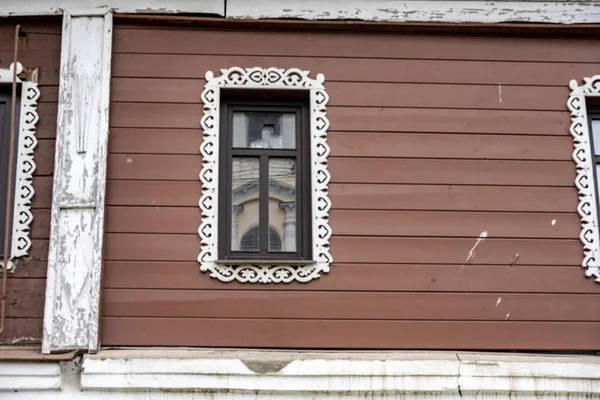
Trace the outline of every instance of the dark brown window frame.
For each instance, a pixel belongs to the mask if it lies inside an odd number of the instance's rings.
[[[307,102],[294,98],[282,98],[275,93],[277,100],[259,100],[253,96],[224,96],[221,101],[219,151],[219,197],[218,246],[219,261],[244,263],[248,262],[291,263],[312,262],[311,166],[310,161],[310,112]],[[234,157],[259,157],[259,202],[260,252],[251,252],[233,251],[229,248],[232,225],[232,175],[232,161]],[[268,252],[269,226],[268,222],[269,166],[269,158],[295,158],[296,165],[296,252],[279,251],[275,252]],[[296,149],[287,149],[233,148],[233,128],[232,124],[234,112],[292,112],[296,114]]]

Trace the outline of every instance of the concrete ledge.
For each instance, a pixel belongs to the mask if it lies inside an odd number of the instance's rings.
[[[13,391],[32,391],[56,390],[61,388],[61,373],[59,364],[56,362],[49,362],[43,363],[39,362],[7,361],[0,361],[0,398],[4,398],[2,391],[8,390]]]
[[[56,369],[46,369],[44,375],[38,365],[23,363],[11,374],[32,377],[32,387],[21,384],[10,393],[0,394],[3,399],[107,399],[257,399],[376,399],[380,398],[441,399],[498,399],[502,398],[521,399],[591,399],[600,398],[600,358],[587,356],[554,356],[431,352],[387,352],[383,353],[341,352],[308,353],[300,352],[186,350],[114,350],[83,357],[80,368],[78,362],[64,363],[60,367],[62,381],[61,390],[44,394],[43,390],[57,388],[49,384],[45,386],[34,382],[37,376],[51,376],[56,380]],[[7,379],[0,390],[12,390],[6,383],[10,377],[6,364],[0,364],[0,379]],[[36,391],[36,396],[31,398],[32,390]]]

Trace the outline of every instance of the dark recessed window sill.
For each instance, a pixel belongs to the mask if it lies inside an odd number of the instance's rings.
[[[227,260],[216,260],[215,264],[232,265],[294,265],[298,266],[303,265],[307,265],[316,264],[316,261],[312,260],[289,260],[281,259],[283,260],[275,259],[263,259],[259,260],[255,259],[231,259]]]

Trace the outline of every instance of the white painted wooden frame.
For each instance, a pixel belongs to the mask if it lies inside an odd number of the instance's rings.
[[[227,0],[227,17],[241,19],[285,18],[315,20],[354,20],[407,22],[490,23],[515,22],[526,23],[552,23],[567,24],[600,22],[600,4],[596,1],[551,1],[505,0],[496,1],[480,0],[457,0],[435,1],[411,0],[259,0],[252,1],[243,0]]]
[[[593,158],[593,153],[590,128],[587,111],[586,98],[591,97],[600,97],[600,74],[592,77],[583,79],[584,83],[579,87],[577,80],[571,80],[569,85],[571,92],[567,105],[571,113],[571,119],[570,132],[574,140],[574,151],[572,157],[576,164],[576,175],[575,184],[579,192],[579,202],[577,210],[581,218],[581,228],[580,239],[584,247],[584,257],[582,265],[586,270],[584,274],[588,277],[595,277],[595,282],[600,283],[600,236],[598,220],[597,184],[594,177],[595,164]]]
[[[37,145],[37,139],[35,135],[35,126],[39,119],[37,111],[37,101],[40,95],[40,91],[36,82],[28,81],[23,81],[17,77],[18,82],[21,87],[19,101],[20,102],[16,162],[15,167],[14,198],[12,225],[12,234],[11,247],[9,256],[11,260],[25,256],[31,247],[30,226],[33,220],[31,209],[31,200],[34,194],[34,189],[32,183],[33,174],[36,168],[34,160],[34,150]],[[24,68],[19,62],[17,65],[11,64],[8,69],[0,69],[0,84],[10,84],[13,79],[13,71],[15,66],[19,75]],[[10,262],[7,271],[13,271],[14,263]]]
[[[100,285],[102,256],[108,131],[112,27],[112,11],[94,9],[64,12],[63,20],[60,80],[56,144],[47,281],[42,352],[46,353],[75,349],[94,351],[98,348]]]
[[[200,123],[205,132],[200,149],[203,159],[203,165],[200,177],[202,184],[202,195],[199,203],[202,213],[202,220],[198,232],[201,238],[201,249],[198,259],[201,265],[201,271],[210,271],[210,276],[225,282],[235,281],[257,283],[287,283],[293,281],[306,282],[320,277],[320,274],[329,272],[332,259],[329,249],[329,241],[332,232],[329,224],[328,215],[331,205],[327,188],[330,178],[327,166],[327,160],[330,150],[327,140],[327,131],[329,124],[326,114],[326,106],[329,98],[324,87],[324,75],[318,74],[315,79],[309,77],[309,72],[294,68],[290,69],[268,68],[245,68],[234,67],[221,70],[221,75],[217,77],[209,70],[205,77],[207,82],[201,96],[204,104],[204,114]],[[311,171],[312,249],[314,262],[308,265],[280,264],[253,265],[230,263],[218,263],[219,195],[219,176],[220,92],[221,88],[276,90],[304,90],[309,92],[310,110]]]

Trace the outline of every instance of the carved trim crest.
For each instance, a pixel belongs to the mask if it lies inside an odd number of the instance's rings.
[[[201,241],[201,249],[198,259],[201,271],[210,272],[210,276],[225,282],[234,281],[256,283],[286,283],[294,281],[307,282],[320,277],[320,274],[329,272],[332,259],[329,249],[329,242],[332,232],[329,223],[329,211],[331,207],[328,191],[330,176],[327,165],[327,160],[330,150],[327,140],[327,131],[329,124],[326,114],[326,108],[329,98],[324,87],[324,75],[318,74],[314,80],[309,76],[310,72],[294,68],[288,69],[255,67],[251,68],[232,67],[228,69],[222,69],[220,76],[215,77],[210,70],[205,76],[207,82],[201,96],[204,104],[204,114],[201,120],[201,125],[204,131],[200,149],[203,159],[203,165],[200,174],[202,193],[199,203],[202,213],[202,221],[198,231]],[[310,94],[311,146],[312,234],[313,258],[316,262],[309,265],[242,265],[218,263],[218,218],[219,196],[218,192],[219,126],[220,88],[308,90]]]
[[[31,246],[30,228],[33,218],[31,210],[31,201],[35,192],[32,183],[33,174],[36,168],[34,160],[34,150],[37,145],[37,139],[35,135],[35,126],[39,119],[37,111],[37,101],[41,95],[37,83],[24,81],[17,79],[21,86],[20,106],[17,151],[15,169],[15,183],[12,236],[10,259],[15,259],[26,255]],[[12,72],[14,67],[12,63],[8,70],[0,70],[0,83],[12,83]],[[16,67],[18,75],[24,69],[19,62]]]
[[[569,84],[571,91],[567,104],[571,114],[570,132],[574,141],[574,149],[572,157],[576,164],[576,175],[575,184],[579,192],[579,202],[577,210],[581,218],[581,228],[580,239],[584,248],[584,255],[582,266],[586,268],[585,275],[589,277],[595,277],[595,282],[600,283],[600,238],[598,224],[597,194],[594,176],[594,165],[586,103],[586,97],[600,97],[600,74],[592,77],[583,79],[584,83],[579,87],[577,80],[571,80]]]

